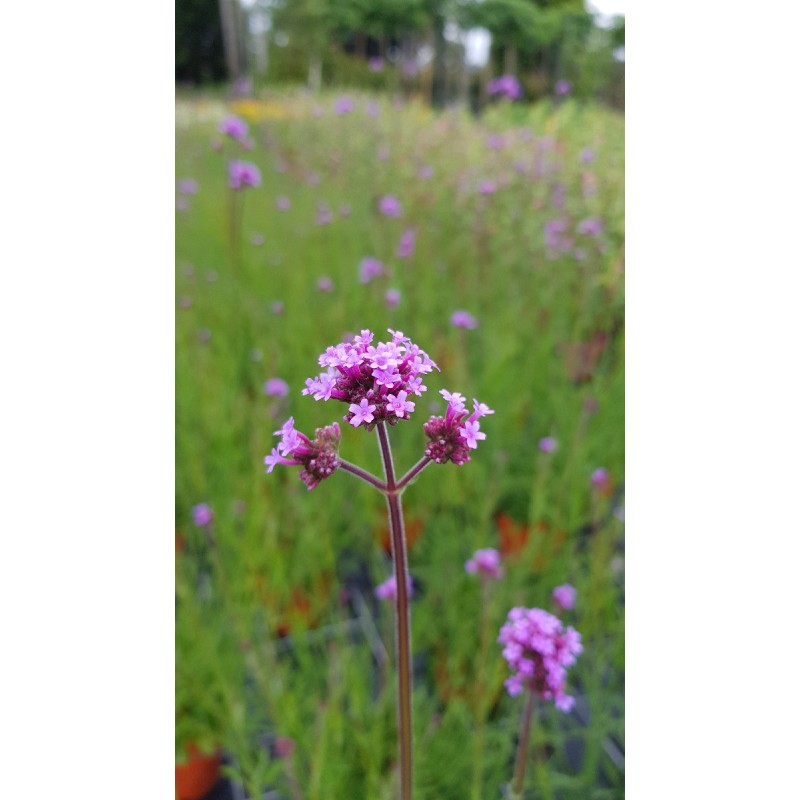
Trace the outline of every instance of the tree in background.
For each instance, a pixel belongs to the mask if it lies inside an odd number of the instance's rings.
[[[196,84],[221,81],[228,77],[226,67],[220,13],[219,0],[175,0],[175,57],[176,81]]]

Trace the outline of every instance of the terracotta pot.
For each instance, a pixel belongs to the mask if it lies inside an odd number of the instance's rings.
[[[188,760],[182,764],[176,764],[175,769],[176,793],[177,800],[199,800],[209,793],[219,778],[220,774],[221,760],[220,753],[204,754],[191,742],[187,747]]]

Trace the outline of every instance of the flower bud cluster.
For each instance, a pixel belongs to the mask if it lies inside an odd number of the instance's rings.
[[[486,434],[480,431],[479,417],[495,412],[474,398],[474,409],[471,414],[466,410],[465,401],[462,395],[441,389],[441,394],[448,402],[446,417],[431,417],[422,427],[430,441],[424,453],[433,461],[440,464],[450,461],[459,466],[470,461],[469,450],[477,448],[478,441],[486,438]]]
[[[507,621],[501,628],[498,642],[504,644],[503,654],[514,674],[504,682],[510,696],[520,695],[526,687],[543,700],[553,700],[560,711],[569,712],[574,704],[574,697],[564,694],[567,668],[574,664],[577,656],[583,651],[580,634],[570,626],[565,629],[561,621],[543,609],[516,607],[509,612]]]
[[[416,403],[408,399],[410,395],[421,396],[427,387],[422,383],[422,376],[438,368],[428,355],[401,332],[390,330],[392,341],[372,344],[374,336],[369,330],[364,330],[350,342],[330,347],[319,357],[319,365],[328,369],[317,377],[307,379],[303,395],[313,395],[315,400],[335,399],[348,404],[348,413],[342,418],[356,428],[362,424],[370,431],[380,420],[394,426],[400,419],[409,419]]]
[[[338,449],[341,436],[339,425],[335,422],[331,425],[316,429],[314,441],[294,428],[294,419],[291,417],[274,435],[282,437],[280,442],[264,460],[267,467],[267,473],[271,473],[277,464],[301,466],[300,477],[310,490],[316,487],[320,482],[334,473],[339,466]]]

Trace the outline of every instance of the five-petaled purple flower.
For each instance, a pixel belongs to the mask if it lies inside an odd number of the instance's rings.
[[[310,490],[316,487],[320,482],[334,473],[339,466],[338,450],[341,434],[338,424],[334,422],[332,425],[316,429],[314,441],[294,428],[294,420],[291,416],[280,430],[274,432],[276,436],[281,436],[281,441],[264,460],[267,470],[270,474],[276,465],[302,466],[300,477]]]
[[[503,571],[500,565],[500,555],[499,551],[493,548],[478,549],[471,559],[467,560],[465,564],[465,569],[468,573],[481,575],[482,579],[500,579],[503,575]]]
[[[248,126],[246,122],[240,118],[235,116],[229,116],[220,123],[219,128],[220,132],[229,136],[237,141],[242,142],[246,139],[248,131]]]
[[[257,166],[251,163],[237,160],[232,160],[229,165],[229,185],[231,189],[238,190],[247,187],[258,188],[261,183],[261,176],[260,171]]]
[[[506,623],[501,628],[498,642],[505,645],[503,655],[514,674],[504,682],[510,696],[519,695],[526,688],[533,692],[542,700],[553,700],[560,711],[569,712],[574,705],[574,697],[565,694],[567,668],[574,664],[577,656],[583,651],[580,634],[572,627],[564,628],[563,623],[555,616],[541,609],[516,607],[510,610]]]

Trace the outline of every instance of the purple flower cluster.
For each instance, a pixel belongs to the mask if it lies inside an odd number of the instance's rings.
[[[370,283],[372,279],[383,275],[383,263],[377,259],[371,257],[367,257],[361,260],[359,267],[359,279],[362,284],[366,284]]]
[[[281,436],[281,441],[264,460],[267,469],[267,473],[271,473],[275,466],[279,464],[290,466],[302,466],[300,477],[310,490],[316,487],[320,482],[334,473],[339,466],[338,449],[341,436],[339,425],[335,422],[331,425],[316,429],[314,441],[294,428],[294,420],[291,416],[280,430],[273,432],[277,436]]]
[[[385,195],[380,198],[378,205],[378,209],[380,213],[386,216],[398,218],[402,216],[403,212],[402,206],[399,200],[394,195]]]
[[[231,189],[238,190],[247,187],[258,188],[261,184],[261,176],[260,171],[257,166],[251,163],[237,160],[232,160],[229,165],[229,185]]]
[[[564,584],[555,588],[552,593],[552,597],[555,603],[561,608],[565,610],[570,610],[574,609],[577,596],[577,590],[569,584]]]
[[[465,564],[465,569],[468,573],[481,575],[482,579],[492,578],[499,579],[503,577],[503,571],[500,565],[500,554],[498,550],[491,548],[477,550],[471,559],[467,560]]]
[[[459,327],[469,329],[474,329],[478,327],[478,320],[471,314],[464,310],[456,310],[451,316],[450,322],[455,327]]]
[[[240,118],[235,116],[229,116],[220,123],[219,128],[220,132],[242,143],[246,139],[248,132],[248,126],[246,122]]]
[[[193,521],[196,526],[201,527],[208,525],[213,521],[213,513],[209,505],[205,503],[201,503],[193,507],[192,512]]]
[[[576,228],[577,233],[590,236],[599,236],[603,231],[603,223],[599,218],[591,217],[579,222]]]
[[[560,711],[569,712],[574,705],[574,697],[564,694],[567,668],[574,664],[577,656],[583,651],[580,635],[572,626],[565,628],[558,618],[543,609],[516,607],[509,612],[507,621],[501,628],[498,642],[505,645],[503,655],[514,674],[504,682],[510,696],[520,695],[526,687],[536,693],[541,700],[553,700]]]
[[[414,253],[416,241],[416,228],[408,228],[402,233],[396,253],[397,258],[404,259],[410,257]]]
[[[554,91],[557,96],[565,96],[571,93],[572,89],[572,83],[565,79],[560,79],[555,83],[554,87]]]
[[[489,95],[496,95],[505,96],[512,100],[518,100],[522,95],[522,88],[518,79],[514,75],[507,74],[494,79],[490,81],[487,87]]]
[[[306,387],[301,393],[313,396],[315,400],[335,399],[348,404],[348,413],[342,418],[356,428],[363,423],[369,431],[379,422],[385,420],[392,426],[402,419],[408,419],[416,404],[407,399],[412,394],[420,397],[425,389],[422,376],[438,367],[426,353],[401,332],[390,330],[392,341],[372,344],[374,336],[370,330],[364,330],[350,342],[344,342],[328,348],[319,358],[319,365],[327,368],[327,372],[306,380]]]
[[[350,113],[354,110],[355,106],[353,99],[347,96],[339,96],[334,102],[333,108],[335,113],[341,115]]]
[[[458,393],[451,393],[446,390],[440,390],[441,395],[449,402],[445,417],[431,417],[422,427],[430,441],[424,453],[433,461],[440,464],[450,461],[459,466],[471,460],[469,450],[478,448],[478,441],[486,438],[486,434],[480,431],[479,417],[495,413],[475,398],[474,409],[471,415],[466,409],[464,397]]]
[[[383,600],[387,600],[396,598],[397,592],[397,582],[396,577],[392,575],[374,589],[376,597]],[[410,575],[406,574],[406,583],[409,597],[413,594],[413,583]]]

